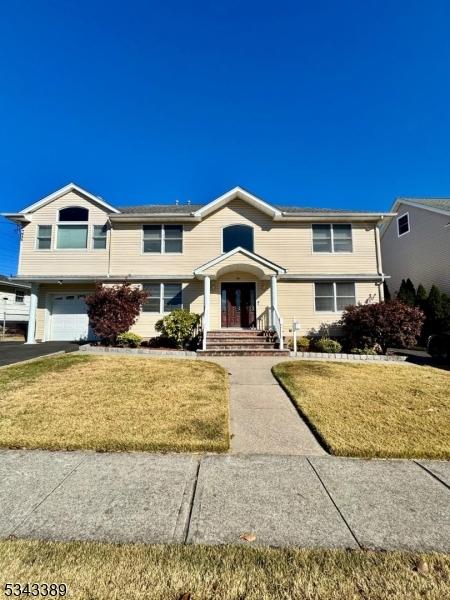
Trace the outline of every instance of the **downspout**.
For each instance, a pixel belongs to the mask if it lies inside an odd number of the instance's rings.
[[[111,256],[112,236],[112,225],[109,215],[107,221],[109,228],[109,233],[110,231],[109,238],[108,257],[107,272],[107,276],[109,279],[111,272],[110,274],[111,266]]]
[[[382,264],[380,244],[380,235],[378,221],[375,227],[375,240],[376,250],[377,272],[381,279],[381,283],[379,286],[379,300],[381,303],[384,299],[384,291],[383,286],[385,279],[382,269]],[[383,220],[384,216],[381,216],[381,220]]]

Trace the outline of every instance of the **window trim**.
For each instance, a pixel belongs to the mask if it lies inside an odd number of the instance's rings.
[[[397,234],[398,238],[402,237],[407,234],[411,231],[410,227],[410,223],[409,212],[406,212],[401,215],[397,217],[396,221],[397,227]],[[399,229],[399,222],[401,218],[405,217],[406,215],[407,219],[407,223],[408,227],[407,231],[404,232],[400,234]]]
[[[15,289],[14,290],[14,302],[18,304],[25,304],[25,291],[22,289],[17,288]],[[17,300],[18,294],[22,296],[22,300]]]
[[[251,250],[245,249],[250,252],[255,253],[255,230],[254,226],[246,224],[247,223],[230,223],[223,226],[222,225],[221,232],[221,253],[224,254],[226,253],[224,249],[224,230],[230,227],[238,226],[242,226],[250,228],[252,233],[252,245],[253,249]],[[235,249],[233,247],[233,249],[232,249],[226,252],[229,252]]]
[[[184,225],[179,223],[144,223],[141,227],[141,255],[161,255],[165,254],[172,255],[182,255],[184,252]],[[155,225],[161,227],[161,251],[154,251],[148,252],[144,251],[144,227],[149,225]],[[173,225],[181,227],[181,252],[166,252],[165,247],[165,227],[166,225],[170,226]]]
[[[337,310],[337,292],[336,283],[349,283],[353,284],[354,288],[354,293],[355,305],[356,305],[358,296],[357,291],[357,282],[349,280],[347,281],[331,281],[314,281],[313,286],[313,306],[315,314],[339,314],[343,312],[343,310]],[[333,310],[324,310],[324,311],[316,309],[316,284],[323,284],[322,283],[333,284]]]
[[[53,233],[53,228],[52,224],[36,224],[35,246],[34,250],[41,252],[48,252],[53,250],[53,240],[54,236]],[[39,248],[39,228],[41,227],[50,227],[50,247],[48,248]],[[49,238],[45,238],[43,239],[47,239]]]
[[[354,246],[353,225],[351,222],[333,223],[324,223],[318,222],[316,223],[311,223],[311,253],[320,255],[335,254],[339,255],[352,254],[354,253]],[[331,241],[331,250],[326,252],[320,252],[314,250],[314,225],[330,225]],[[334,225],[346,225],[350,227],[351,237],[351,245],[352,249],[348,251],[335,251],[334,246]]]
[[[159,311],[154,311],[144,310],[144,302],[141,309],[141,313],[158,314],[168,314],[172,311],[164,311],[165,298],[164,293],[166,284],[173,284],[180,285],[181,301],[181,310],[184,306],[183,282],[161,281],[159,284]],[[158,282],[147,282],[141,286],[144,292],[147,285],[158,284]]]
[[[108,248],[108,225],[107,223],[103,224],[96,223],[92,224],[91,243],[90,248],[91,250],[96,252],[101,251],[106,251]],[[96,238],[103,239],[105,239],[105,247],[103,248],[95,248],[94,244]],[[95,228],[97,227],[101,227],[105,229],[105,233],[104,237],[102,236],[96,236],[95,233]]]

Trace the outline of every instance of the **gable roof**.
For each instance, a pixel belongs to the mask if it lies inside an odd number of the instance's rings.
[[[203,206],[194,212],[194,216],[202,217],[207,215],[221,207],[224,206],[234,199],[240,199],[244,201],[272,217],[281,215],[281,212],[276,208],[242,188],[237,186],[209,203]]]
[[[222,254],[202,265],[194,270],[194,275],[200,275],[212,267],[217,265],[238,253],[242,254],[255,262],[265,266],[277,273],[282,274],[286,273],[286,269],[250,251],[239,246],[224,254]]]
[[[431,211],[432,212],[436,212],[447,215],[450,215],[450,198],[431,198],[409,197],[399,197],[395,199],[392,209],[394,213],[402,203],[408,206],[413,206]]]

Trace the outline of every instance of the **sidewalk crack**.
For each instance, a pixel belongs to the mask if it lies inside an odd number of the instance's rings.
[[[435,479],[445,487],[450,490],[450,485],[449,485],[438,475],[437,475],[427,467],[423,465],[417,460],[413,459],[412,463],[414,463],[422,469],[428,474]]]

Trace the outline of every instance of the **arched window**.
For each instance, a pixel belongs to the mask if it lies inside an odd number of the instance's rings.
[[[231,225],[223,229],[223,252],[228,252],[239,246],[252,252],[254,251],[253,230],[252,226],[242,225]]]
[[[62,222],[70,221],[75,222],[81,222],[88,221],[89,211],[85,208],[73,206],[74,207],[69,207],[59,210],[59,221]]]

